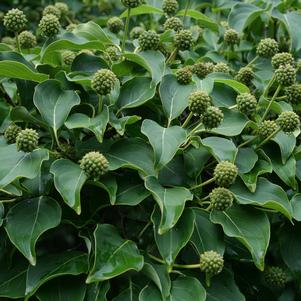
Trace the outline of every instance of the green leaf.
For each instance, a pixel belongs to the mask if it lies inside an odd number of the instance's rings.
[[[237,4],[233,6],[230,13],[228,18],[229,26],[234,29],[238,32],[243,32],[244,29],[248,26],[266,10],[267,9],[260,9],[259,7],[249,3],[237,3]]]
[[[292,207],[293,211],[293,218],[298,221],[301,221],[301,194],[299,193],[297,194],[296,194],[292,197],[291,202]]]
[[[188,85],[180,85],[177,81],[176,76],[169,74],[164,76],[161,82],[159,90],[164,112],[168,119],[169,123],[174,119],[178,117],[185,109],[188,105],[188,97],[192,91],[196,89],[194,82]]]
[[[212,78],[213,78],[215,83],[218,83],[226,85],[230,87],[236,91],[238,93],[250,93],[250,91],[248,87],[241,83],[231,79],[229,79],[215,78],[213,75]]]
[[[255,192],[251,192],[239,181],[232,185],[230,189],[233,193],[238,202],[243,205],[250,204],[258,206],[275,210],[281,213],[291,220],[292,216],[292,208],[285,192],[281,187],[270,182],[264,178],[259,178]]]
[[[145,187],[152,193],[153,197],[158,204],[161,212],[161,218],[160,223],[158,229],[158,233],[161,235],[165,233],[173,227],[174,227],[182,214],[183,213],[186,201],[192,200],[193,196],[189,190],[183,187],[179,187],[167,188],[161,186],[158,181],[155,177],[148,176],[145,180]]]
[[[212,20],[205,15],[198,11],[192,9],[188,9],[186,13],[186,15],[196,20],[197,20],[198,24],[202,25],[201,26],[209,28],[214,31],[218,31],[218,26],[215,21]],[[186,10],[182,10],[177,13],[178,16],[184,16]]]
[[[4,211],[5,213],[4,208],[4,207],[2,203],[0,203],[0,227],[1,227],[3,223]]]
[[[206,301],[215,301],[219,300],[228,301],[244,301],[246,300],[242,293],[240,291],[237,285],[236,285],[233,273],[229,270],[226,269],[220,274],[212,278],[210,287],[207,288],[207,297]]]
[[[73,209],[74,209],[77,214],[81,214],[80,193],[81,189],[87,178],[84,172],[77,163],[76,164],[69,160],[65,159],[59,159],[54,162],[51,167],[50,171],[54,176],[54,183],[55,187],[62,197],[67,205]]]
[[[120,93],[117,104],[121,109],[138,107],[144,104],[150,99],[154,97],[156,90],[156,86],[152,84],[152,79],[148,77],[136,77],[126,82],[121,88]]]
[[[206,299],[206,291],[202,285],[197,279],[192,277],[180,276],[180,277],[173,281],[172,282],[172,287],[170,296],[168,297],[167,301],[181,301],[186,300],[201,301],[205,301]]]
[[[19,62],[15,61],[3,60],[4,61],[0,61],[0,76],[2,76],[8,78],[16,78],[25,80],[29,80],[37,82],[42,82],[48,79],[50,77],[49,76],[45,74],[39,73],[36,71],[31,69],[27,66]]]
[[[239,148],[237,154],[235,163],[238,168],[239,172],[240,173],[244,174],[249,172],[253,169],[255,165],[258,160],[258,156],[254,150],[253,148]],[[248,160],[245,159],[248,158]]]
[[[117,132],[119,135],[123,136],[125,132],[127,124],[128,125],[130,125],[135,123],[140,120],[141,120],[141,117],[136,115],[129,116],[125,116],[120,118],[118,118],[111,112],[110,111],[110,116],[109,123]]]
[[[138,170],[142,172],[146,175],[155,175],[154,165],[153,160],[153,152],[151,148],[144,140],[137,138],[130,138],[126,139],[120,140],[113,144],[109,151],[106,155],[108,160],[110,164],[109,166],[110,170],[115,170],[119,168],[124,167],[130,168]]]
[[[162,297],[160,293],[160,292],[156,286],[151,283],[151,284],[146,285],[141,291],[139,295],[139,301],[151,301],[155,300],[158,301],[162,301]]]
[[[201,140],[201,144],[206,147],[209,151],[215,158],[218,161],[228,160],[229,161],[234,162],[237,153],[237,149],[235,145],[231,140],[219,137],[209,137]]]
[[[252,256],[255,265],[262,271],[264,270],[264,259],[269,244],[270,236],[270,226],[268,218],[265,213],[250,207],[234,205],[226,211],[212,211],[210,218],[213,223],[220,224],[223,228],[224,232],[227,236],[236,238],[239,241],[248,249]]]
[[[112,301],[138,301],[139,299],[138,300],[139,293],[138,289],[134,286],[133,286],[132,282],[130,282],[130,286],[126,289],[121,292],[118,296],[112,299]]]
[[[178,126],[175,126],[167,128],[162,127],[153,120],[147,119],[143,121],[141,128],[141,132],[148,137],[149,141],[153,148],[155,155],[155,165],[159,170],[168,163],[174,157],[180,146],[180,145],[184,143],[186,139],[186,131],[182,128]]]
[[[154,225],[154,234],[156,243],[159,251],[164,261],[170,266],[175,262],[176,258],[181,250],[185,247],[189,240],[193,232],[194,226],[194,221],[195,217],[193,211],[186,208],[175,226],[171,229],[163,234],[162,235],[158,234],[160,221],[160,214],[158,210],[155,210],[152,215],[152,221]]]
[[[12,120],[12,121],[23,122],[29,122],[31,123],[40,125],[42,127],[47,128],[47,124],[39,119],[35,117],[31,114],[29,112],[25,107],[21,106],[17,107],[14,107],[11,111],[10,116]]]
[[[95,255],[93,267],[91,269],[88,277],[86,281],[88,283],[107,280],[115,277],[129,270],[134,270],[139,271],[142,269],[144,262],[143,256],[141,256],[137,247],[134,242],[121,238],[117,230],[114,226],[107,224],[97,225],[97,226],[94,232],[95,248]]]
[[[0,189],[6,186],[15,180],[21,178],[27,178],[31,179],[35,178],[38,174],[41,168],[42,162],[49,159],[48,150],[44,149],[37,149],[30,153],[25,153],[21,151],[17,151],[15,144],[0,146],[0,157],[2,163],[0,169]]]
[[[191,237],[190,241],[198,255],[199,255],[209,250],[213,250],[223,255],[225,249],[224,236],[222,231],[219,226],[212,223],[209,218],[209,214],[198,208],[192,208],[195,214],[194,227],[194,231]]]
[[[91,181],[87,183],[90,184],[91,184],[102,188],[107,191],[107,192],[109,195],[111,205],[113,205],[116,203],[117,185],[116,178],[113,176],[109,174],[102,177],[101,177],[100,181]]]
[[[106,296],[110,288],[110,282],[108,281],[102,281],[104,282],[94,283],[87,286],[87,291],[85,299],[87,301],[107,301],[107,300]]]
[[[36,265],[36,260],[35,245],[39,237],[46,231],[59,225],[61,218],[61,209],[58,203],[52,198],[40,196],[40,197],[22,201],[10,209],[6,217],[6,223],[5,228],[10,240],[16,247],[28,260],[32,265]]]
[[[285,164],[288,159],[291,155],[296,145],[296,139],[294,135],[285,134],[284,132],[280,131],[276,136],[271,139],[273,141],[277,143],[280,149],[282,161],[283,164]]]
[[[80,103],[80,99],[78,95],[75,91],[71,90],[64,90],[60,82],[56,80],[48,80],[36,86],[34,94],[33,99],[35,105],[39,111],[42,117],[53,130],[55,136],[57,136],[57,130],[62,127],[68,116],[72,108]]]
[[[104,106],[103,110],[100,114],[93,118],[91,118],[86,115],[81,113],[77,113],[73,114],[69,117],[65,123],[65,126],[69,129],[83,128],[87,129],[95,134],[96,137],[99,142],[102,143],[104,134],[109,120],[109,111],[107,106]]]
[[[59,277],[49,281],[45,284],[37,291],[36,295],[40,301],[83,301],[85,297],[86,290],[86,286],[82,278],[74,277]]]
[[[47,282],[51,279],[65,275],[79,275],[87,272],[88,265],[88,261],[87,254],[81,252],[75,251],[66,251],[63,253],[47,255],[42,257],[38,258],[37,265],[29,267],[27,272],[26,289],[26,294],[27,298],[33,295],[38,290],[40,286]]]
[[[145,14],[158,14],[163,15],[163,11],[160,9],[156,7],[149,5],[141,5],[135,8],[131,9],[130,16],[133,16]],[[127,10],[120,15],[120,18],[125,18],[127,15]]]
[[[155,85],[160,82],[165,72],[165,58],[163,54],[161,52],[152,50],[147,50],[149,51],[144,51],[137,53],[126,52],[124,55],[127,60],[134,62],[146,69],[151,75],[152,76],[152,80]]]

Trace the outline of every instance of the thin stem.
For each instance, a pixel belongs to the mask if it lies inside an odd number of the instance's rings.
[[[199,204],[203,204],[208,203],[204,201],[206,200],[210,197],[209,196],[208,194],[207,196],[200,199],[198,201]]]
[[[247,65],[246,67],[248,67],[253,64],[254,64],[254,63],[259,57],[256,55]]]
[[[64,150],[61,145],[59,141],[58,134],[57,136],[57,131],[54,130],[54,137],[57,145],[62,152],[64,152]]]
[[[202,187],[211,183],[215,181],[215,178],[214,177],[210,179],[197,185],[191,187],[190,189],[196,189]]]
[[[182,125],[182,128],[185,128],[186,127],[193,116],[193,114],[191,111]]]
[[[149,253],[147,253],[148,256],[155,261],[162,264],[165,264],[165,261]]]
[[[127,13],[125,28],[123,39],[122,46],[122,51],[123,53],[125,49],[125,45],[126,41],[128,35],[129,25],[130,18],[131,8],[128,8]]]
[[[256,139],[257,139],[257,136],[255,136],[253,137],[248,140],[247,140],[239,145],[238,146],[237,148],[240,148],[252,142]]]
[[[19,40],[19,35],[17,31],[15,34],[17,48],[19,53],[21,53],[21,50]]]
[[[187,0],[185,10],[183,17],[183,21],[184,21],[187,15],[190,4],[190,0]]]
[[[268,95],[268,93],[270,88],[274,82],[275,79],[274,74],[273,76],[269,82],[263,93],[263,95],[266,99]]]
[[[177,54],[178,50],[179,49],[175,48],[170,55],[166,62],[166,64],[170,64],[175,58]]]
[[[229,109],[233,109],[237,107],[237,104],[234,105],[229,107],[227,108]]]
[[[257,149],[265,144],[272,138],[280,131],[280,128],[276,130],[262,141],[261,143],[256,146],[256,150]]]
[[[270,108],[281,89],[281,85],[279,85],[276,90],[267,107],[261,119],[262,122],[266,117],[269,112]]]
[[[193,128],[189,134],[191,137],[191,134],[195,133],[199,128],[203,125],[201,121],[195,128]]]
[[[70,18],[66,15],[65,16],[66,21],[70,24],[74,24]]]
[[[173,264],[173,267],[186,269],[190,269],[199,268],[200,266],[200,264],[198,263],[196,264],[183,265],[181,264]],[[147,255],[152,259],[157,262],[162,264],[166,264],[165,261],[149,253]]]
[[[151,221],[149,221],[140,232],[138,235],[138,239],[140,239],[148,227],[152,224]]]
[[[98,113],[101,113],[102,111],[103,100],[101,95],[99,95],[98,104]]]

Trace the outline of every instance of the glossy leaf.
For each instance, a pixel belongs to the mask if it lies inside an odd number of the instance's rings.
[[[95,248],[95,253],[94,262],[86,282],[89,283],[106,280],[117,276],[129,270],[134,270],[139,271],[142,269],[144,261],[138,250],[138,249],[134,242],[121,238],[117,230],[114,226],[107,224],[103,224],[97,226],[94,232]]]
[[[10,240],[16,247],[28,260],[32,265],[36,265],[36,258],[35,245],[39,237],[46,231],[57,226],[61,220],[61,209],[56,201],[48,197],[40,197],[22,201],[10,209],[7,215],[5,228]]]
[[[152,301],[154,300],[161,301],[163,300],[160,294],[160,292],[156,287],[156,286],[152,284],[148,284],[142,289],[139,295],[139,301]]]
[[[107,300],[106,296],[110,288],[110,284],[109,281],[102,281],[104,282],[94,283],[87,286],[87,291],[85,299],[87,301],[107,301]]]
[[[298,221],[301,221],[301,194],[299,193],[297,194],[295,194],[291,200],[291,203],[293,211],[293,218]]]

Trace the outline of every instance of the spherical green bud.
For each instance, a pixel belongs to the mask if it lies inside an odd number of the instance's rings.
[[[6,129],[4,133],[4,137],[6,141],[8,144],[12,144],[16,142],[16,138],[19,133],[22,129],[18,126],[16,124],[12,123]]]
[[[165,44],[160,43],[157,50],[161,52],[165,57],[169,57],[170,53],[166,48],[164,45]]]
[[[106,59],[108,59],[112,61],[118,61],[119,57],[119,49],[115,46],[108,46],[110,47],[106,48],[106,56],[105,54]]]
[[[82,170],[84,170],[85,173],[88,178],[95,180],[97,180],[108,171],[109,163],[107,159],[106,159],[104,155],[96,151],[92,151],[88,153],[80,160],[80,166]]]
[[[239,43],[239,35],[237,31],[233,29],[229,28],[231,29],[226,30],[224,34],[224,40],[225,44],[230,45],[240,44]]]
[[[188,50],[192,47],[193,43],[193,41],[192,34],[190,30],[181,30],[175,35],[174,39],[174,43],[177,48],[182,51],[187,50]]]
[[[285,86],[290,86],[294,84],[296,80],[296,69],[292,66],[288,64],[284,65],[280,65],[280,66],[275,72],[275,76],[276,80],[280,85]]]
[[[230,68],[229,67],[226,63],[220,62],[218,63],[214,66],[214,72],[230,73],[228,72],[230,72]]]
[[[268,58],[274,56],[279,51],[279,47],[277,41],[273,39],[269,38],[265,38],[267,39],[262,39],[259,43],[256,50],[257,55],[259,56]]]
[[[272,289],[283,289],[288,281],[288,275],[283,269],[279,267],[274,266],[272,267],[268,267],[264,273],[264,280],[267,286]]]
[[[236,75],[234,79],[246,85],[249,85],[253,78],[253,72],[251,68],[247,67],[243,67],[243,69],[242,67]]]
[[[37,44],[37,42],[36,38],[31,32],[27,31],[24,31],[20,33],[19,38],[20,47],[26,49],[34,48]]]
[[[140,49],[143,50],[155,50],[157,49],[160,42],[160,36],[155,31],[151,30],[147,31],[145,31],[139,36],[138,40]]]
[[[56,2],[55,5],[55,7],[59,10],[61,15],[64,16],[68,14],[69,12],[69,8],[67,4],[62,2]]]
[[[3,23],[7,30],[10,31],[18,33],[19,32],[26,26],[27,20],[27,19],[25,15],[22,10],[16,9],[11,9],[5,14]]]
[[[113,33],[117,34],[118,33],[123,29],[124,25],[123,20],[118,17],[111,17],[107,22],[107,26],[109,30]]]
[[[193,65],[193,73],[197,75],[198,77],[202,79],[206,77],[208,74],[212,72],[210,69],[211,66],[204,62],[198,62]]]
[[[297,104],[301,102],[301,84],[294,84],[290,86],[285,88],[284,92],[287,99],[290,103]]]
[[[217,107],[211,106],[210,105],[202,116],[202,122],[205,128],[207,129],[211,129],[215,128],[219,126],[223,120],[224,115],[222,111]]]
[[[101,69],[95,73],[92,79],[91,84],[92,89],[98,94],[101,95],[106,95],[110,93],[113,89],[117,80],[118,80],[116,76],[111,70],[107,69]]]
[[[72,32],[76,27],[77,29],[77,24],[72,23],[70,24],[66,27],[66,29],[68,32]]]
[[[59,20],[61,16],[61,12],[56,6],[52,5],[49,5],[45,7],[43,11],[43,16],[45,16],[49,14],[56,16]]]
[[[193,113],[197,115],[200,115],[204,113],[211,104],[211,98],[206,91],[195,91],[190,94],[188,100],[189,106],[189,110]]]
[[[237,105],[238,110],[243,113],[247,115],[252,115],[255,111],[256,113],[257,103],[256,97],[249,93],[243,93],[239,95],[238,95],[236,99]]]
[[[257,134],[263,138],[266,138],[273,134],[278,128],[278,127],[277,123],[273,120],[266,120],[262,122],[258,125]]]
[[[182,20],[176,17],[171,17],[166,20],[164,24],[164,30],[173,30],[177,32],[183,29],[183,24]]]
[[[281,66],[279,65],[284,65],[288,64],[293,66],[294,64],[294,59],[292,55],[292,54],[285,52],[281,52],[283,53],[278,53],[273,56],[271,62],[274,68],[277,69]]]
[[[212,207],[217,210],[223,211],[227,209],[232,206],[233,200],[233,195],[231,191],[227,189],[222,187],[218,187],[218,188],[213,189],[209,195],[211,204],[212,204]]]
[[[125,7],[130,8],[134,8],[139,6],[143,3],[140,3],[143,1],[139,0],[121,0],[121,1]]]
[[[162,9],[164,13],[168,16],[172,16],[176,14],[178,10],[179,6],[178,2],[175,0],[164,0],[162,5]]]
[[[16,42],[15,38],[10,37],[6,36],[7,37],[3,37],[1,41],[3,43],[14,47],[16,46]]]
[[[207,273],[212,276],[215,275],[219,274],[222,271],[224,264],[223,256],[216,252],[216,251],[210,250],[212,251],[206,251],[200,255],[200,267],[201,271]]]
[[[28,129],[21,130],[18,134],[16,138],[16,143],[17,149],[25,152],[31,152],[38,147],[38,143],[39,137],[38,133],[36,130],[27,128]]]
[[[299,117],[295,112],[291,111],[286,111],[288,112],[282,112],[278,117],[276,121],[281,130],[286,133],[291,133],[298,129],[300,126],[300,121]]]
[[[143,27],[137,26],[135,27],[133,27],[130,33],[130,38],[133,39],[138,39],[143,32],[145,31]]]
[[[232,163],[228,161],[220,161],[222,162],[218,163],[214,170],[214,177],[215,181],[218,186],[227,187],[234,183],[236,179],[238,172],[238,168]]]
[[[41,20],[39,24],[39,28],[43,35],[47,37],[51,37],[56,35],[59,33],[60,29],[60,24],[59,20],[55,15],[51,14],[46,14]]]
[[[181,85],[186,85],[190,83],[192,79],[192,73],[190,69],[191,68],[183,67],[185,68],[178,69],[176,72],[176,76],[178,83],[183,84]]]
[[[64,64],[68,65],[72,65],[73,62],[76,56],[76,55],[73,51],[67,50],[63,52],[62,55],[63,60]]]

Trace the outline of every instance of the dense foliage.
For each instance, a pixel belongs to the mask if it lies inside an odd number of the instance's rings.
[[[0,6],[1,32],[0,57],[0,300],[147,301],[241,301],[245,300],[284,301],[301,300],[301,196],[299,189],[301,178],[300,114],[301,108],[301,41],[301,5],[299,1],[252,1],[100,0],[73,0],[62,2],[2,0]]]

